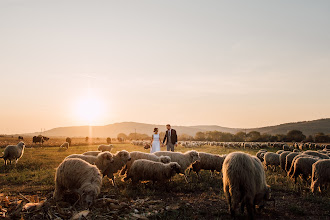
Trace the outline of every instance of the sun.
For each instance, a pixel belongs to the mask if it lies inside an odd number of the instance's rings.
[[[101,120],[104,113],[104,103],[99,97],[90,95],[86,95],[88,96],[82,97],[77,101],[76,106],[76,112],[77,118],[81,121],[90,125],[92,125],[96,123]]]

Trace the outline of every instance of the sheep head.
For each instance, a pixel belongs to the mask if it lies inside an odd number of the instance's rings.
[[[124,150],[121,151],[117,153],[117,154],[121,160],[125,163],[128,163],[126,162],[131,160],[130,153],[128,151]]]
[[[194,150],[190,151],[187,153],[190,155],[192,163],[196,161],[200,161],[200,157],[198,152]]]
[[[22,141],[21,141],[16,145],[22,149],[25,147],[25,143]]]
[[[176,174],[177,173],[181,173],[182,169],[181,171],[181,166],[176,162],[170,162],[169,165],[171,169],[171,172],[172,176]]]
[[[160,156],[159,159],[160,162],[166,164],[171,162],[171,158],[168,156]]]
[[[98,195],[98,190],[90,184],[87,184],[82,187],[81,201],[80,199],[80,202],[82,206],[85,206],[90,207],[94,202]]]

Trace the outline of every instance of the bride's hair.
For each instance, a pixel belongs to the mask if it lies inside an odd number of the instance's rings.
[[[158,129],[158,128],[154,128],[154,132],[159,130]]]

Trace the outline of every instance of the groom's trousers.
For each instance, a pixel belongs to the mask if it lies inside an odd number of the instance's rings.
[[[174,152],[174,144],[173,144],[169,141],[167,144],[167,151],[171,151]]]

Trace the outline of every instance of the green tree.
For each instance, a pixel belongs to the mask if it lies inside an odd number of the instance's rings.
[[[117,136],[117,140],[121,142],[127,140],[127,135],[123,133],[119,133]]]
[[[299,142],[303,141],[306,137],[303,133],[302,131],[298,130],[292,130],[288,132],[286,136],[285,141],[292,142],[292,141],[295,142]]]
[[[200,141],[205,141],[206,140],[206,136],[204,132],[197,132],[195,135],[195,140]]]
[[[253,142],[255,142],[260,141],[261,137],[261,136],[260,132],[256,131],[252,131],[247,134],[248,141]]]
[[[242,131],[238,132],[234,135],[234,141],[242,142],[245,141],[246,137],[246,133]]]

